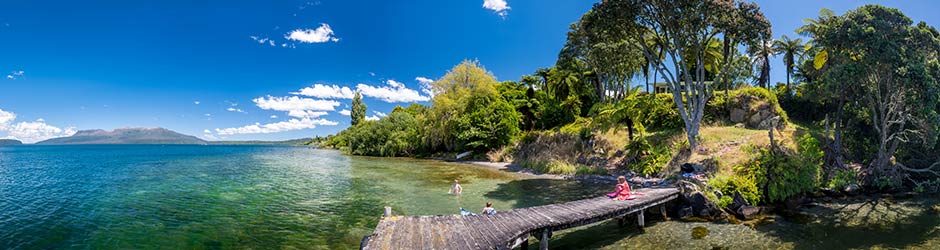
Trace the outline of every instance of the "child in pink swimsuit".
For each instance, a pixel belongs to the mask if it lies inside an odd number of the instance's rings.
[[[623,201],[624,200],[631,200],[636,198],[631,195],[631,190],[629,184],[626,180],[624,176],[618,176],[618,183],[616,186],[616,192],[608,194],[606,195],[610,198],[619,200]]]

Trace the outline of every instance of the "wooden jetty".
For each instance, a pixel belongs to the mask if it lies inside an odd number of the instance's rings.
[[[635,190],[642,195],[633,200],[621,201],[613,200],[606,197],[600,197],[564,203],[500,211],[493,215],[478,215],[472,216],[450,215],[424,216],[391,216],[390,208],[386,207],[385,216],[381,219],[373,233],[363,240],[361,249],[510,249],[518,247],[527,248],[529,236],[534,236],[539,239],[540,249],[547,249],[551,232],[594,223],[613,218],[617,218],[623,221],[627,215],[636,214],[639,226],[644,226],[644,211],[659,205],[660,213],[665,214],[665,203],[675,199],[680,195],[676,188],[653,188]]]

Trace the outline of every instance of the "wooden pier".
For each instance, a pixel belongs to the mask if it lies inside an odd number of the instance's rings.
[[[493,215],[461,216],[457,215],[419,216],[390,216],[390,210],[386,208],[386,216],[381,219],[374,232],[363,240],[361,249],[510,249],[518,247],[527,248],[530,235],[539,239],[540,249],[547,249],[552,232],[598,222],[614,218],[622,220],[628,215],[636,213],[639,226],[644,226],[644,212],[648,209],[659,205],[660,213],[665,214],[664,203],[676,199],[680,193],[675,188],[635,189],[642,195],[633,200],[621,201],[613,200],[606,197],[600,197],[564,203],[500,211]]]

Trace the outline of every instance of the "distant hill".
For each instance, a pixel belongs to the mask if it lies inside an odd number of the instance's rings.
[[[0,139],[0,146],[7,146],[18,145],[22,145],[22,142],[18,140],[10,139]]]
[[[102,130],[98,129],[94,130],[82,130],[69,137],[65,137],[55,138],[38,142],[36,144],[54,145],[69,144],[207,144],[207,142],[196,137],[182,134],[163,128],[122,128],[111,131]]]
[[[292,145],[296,146],[301,145],[306,145],[304,144],[312,139],[310,138],[304,138],[300,139],[297,139],[281,141],[211,141],[207,143],[215,145]]]

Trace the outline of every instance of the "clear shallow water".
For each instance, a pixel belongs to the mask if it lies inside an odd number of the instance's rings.
[[[497,170],[425,160],[351,157],[332,151],[298,147],[256,146],[212,146],[96,145],[92,146],[36,146],[0,147],[0,249],[338,249],[357,249],[363,236],[368,235],[376,224],[384,206],[392,206],[395,214],[410,215],[453,214],[461,207],[478,211],[486,201],[494,201],[496,209],[507,209],[580,199],[602,193],[598,188],[562,180],[524,179]],[[447,191],[453,179],[460,179],[465,191],[461,197],[448,196]]]
[[[535,179],[486,168],[421,160],[359,157],[348,157],[337,152],[300,147],[258,146],[126,146],[103,145],[99,146],[38,146],[0,147],[0,249],[356,249],[363,235],[370,234],[385,206],[391,206],[397,215],[454,214],[459,206],[478,211],[486,201],[493,201],[498,210],[575,200],[603,194],[608,187],[563,180]],[[651,216],[647,229],[618,228],[613,221],[556,233],[551,242],[552,249],[778,249],[844,249],[895,248],[940,249],[940,216],[925,209],[940,200],[934,199],[874,202],[865,200],[827,203],[806,211],[815,216],[794,218],[774,217],[772,222],[752,228],[744,225],[660,221]],[[454,178],[460,179],[465,193],[459,198],[446,193]],[[694,226],[704,226],[712,232],[702,240],[692,240],[690,232]]]

